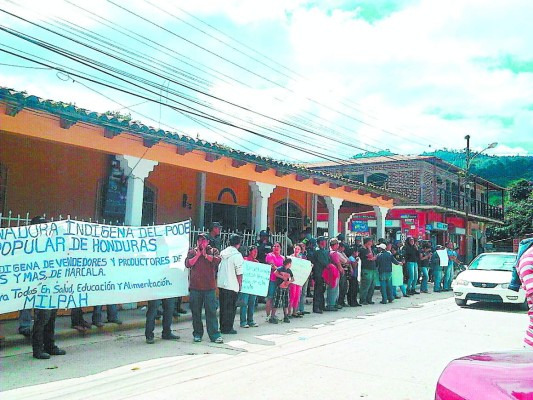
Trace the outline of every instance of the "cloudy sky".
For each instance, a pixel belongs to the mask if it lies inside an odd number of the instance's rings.
[[[400,154],[416,154],[441,148],[460,150],[465,147],[464,135],[471,134],[471,148],[478,151],[495,141],[499,145],[486,154],[533,155],[533,0],[465,0],[461,1],[409,0],[317,1],[281,0],[221,0],[171,1],[145,0],[39,1],[0,0],[0,85],[96,111],[119,111],[154,127],[222,143],[242,150],[291,161],[343,159],[360,152],[387,150]]]

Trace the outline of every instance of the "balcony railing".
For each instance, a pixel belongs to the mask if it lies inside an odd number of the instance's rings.
[[[487,203],[474,199],[467,199],[465,195],[455,192],[447,191],[439,188],[437,201],[437,205],[445,207],[464,212],[466,212],[468,205],[469,214],[479,216],[485,217],[497,220],[504,220],[504,209],[496,206],[488,205]]]

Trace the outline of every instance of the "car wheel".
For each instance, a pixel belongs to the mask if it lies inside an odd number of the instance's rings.
[[[455,299],[455,301],[457,305],[462,307],[466,306],[467,302],[466,300],[460,299]]]
[[[521,304],[519,306],[520,310],[524,311],[528,311],[529,310],[529,306],[527,302],[527,300],[526,300]]]

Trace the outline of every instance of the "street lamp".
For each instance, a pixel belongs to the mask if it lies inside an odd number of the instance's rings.
[[[478,152],[473,156],[471,156],[470,149],[470,135],[466,135],[465,138],[467,142],[466,148],[465,167],[465,237],[466,241],[465,244],[465,261],[470,261],[468,260],[469,254],[469,223],[468,223],[470,207],[470,183],[469,179],[471,163],[474,158],[478,156],[485,151],[489,149],[495,148],[498,144],[497,142],[492,142],[485,148]]]

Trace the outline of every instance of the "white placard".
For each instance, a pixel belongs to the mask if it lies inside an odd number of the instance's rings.
[[[440,260],[440,266],[448,266],[449,260],[447,250],[436,250]]]
[[[243,264],[243,272],[241,292],[254,295],[263,296],[267,295],[270,278],[271,269],[270,265],[245,260]]]
[[[292,262],[291,269],[293,274],[294,280],[293,284],[300,286],[304,285],[310,274],[312,267],[312,263],[308,260],[302,259],[294,257],[291,257]]]

